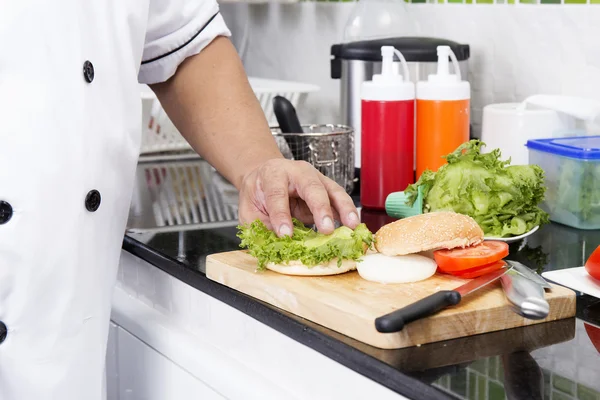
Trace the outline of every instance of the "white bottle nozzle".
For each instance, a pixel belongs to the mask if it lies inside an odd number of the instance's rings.
[[[382,64],[382,75],[386,76],[394,74],[393,67],[394,47],[390,46],[381,46]]]
[[[440,76],[445,75],[449,75],[449,62],[450,46],[438,46],[437,51],[438,58],[437,73]]]
[[[437,71],[437,77],[446,77],[450,76],[449,63],[449,58],[452,60],[455,74],[458,81],[461,81],[461,74],[457,58],[449,46],[438,46],[437,49],[438,60]]]
[[[394,75],[393,64],[394,59],[394,54],[397,56],[401,63],[403,68],[403,76],[404,80],[409,80],[409,72],[407,63],[404,57],[401,52],[396,49],[392,46],[381,46],[382,62],[382,71],[381,75],[386,76]]]

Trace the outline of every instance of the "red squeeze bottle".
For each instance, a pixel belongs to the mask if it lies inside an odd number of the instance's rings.
[[[408,81],[408,68],[405,60],[401,53],[391,46],[382,46],[382,73],[374,75],[372,81],[363,82],[361,93],[361,179],[360,202],[364,209],[385,210],[385,200],[390,193],[402,191],[410,184],[414,183],[414,150],[415,88],[414,83]],[[402,63],[406,80],[399,74],[394,72],[393,55],[396,54]]]

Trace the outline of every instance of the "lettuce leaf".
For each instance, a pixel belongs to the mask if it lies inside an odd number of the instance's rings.
[[[545,197],[544,171],[538,165],[510,165],[510,160],[501,160],[501,151],[497,149],[485,154],[481,154],[481,148],[486,145],[478,140],[471,140],[458,147],[454,152],[446,156],[447,164],[441,167],[437,172],[425,171],[417,182],[406,189],[410,207],[416,202],[418,186],[422,188],[424,201],[423,212],[442,211],[452,211],[468,215],[477,221],[486,236],[504,237],[521,235],[534,227],[549,222],[548,214],[538,207]]]
[[[556,172],[553,184],[554,189],[547,194],[548,199],[547,204],[549,211],[558,219],[569,222],[574,225],[583,222],[589,226],[600,225],[600,163],[594,162],[588,162],[566,158],[561,160]]]
[[[363,222],[353,230],[344,226],[337,228],[330,236],[319,233],[308,227],[296,219],[293,219],[293,233],[292,237],[279,238],[275,233],[267,228],[262,221],[258,220],[248,224],[238,226],[238,236],[241,240],[240,247],[248,249],[250,254],[258,260],[258,270],[264,270],[267,263],[271,262],[279,264],[284,264],[291,261],[300,261],[309,268],[336,259],[339,268],[344,260],[353,260],[358,261],[364,254],[364,248],[372,245],[375,238]]]

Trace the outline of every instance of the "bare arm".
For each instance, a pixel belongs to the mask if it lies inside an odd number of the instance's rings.
[[[150,86],[156,93],[169,117],[193,148],[226,178],[239,189],[245,174],[268,160],[283,157],[273,139],[261,107],[249,84],[242,64],[232,43],[226,37],[218,37],[198,55],[189,58],[179,67],[176,74],[166,82]]]
[[[353,229],[359,222],[356,209],[351,199],[341,187],[305,162],[284,159],[271,133],[261,107],[248,81],[242,64],[233,45],[227,38],[219,37],[197,55],[193,56],[180,65],[175,75],[166,82],[152,86],[165,110],[177,128],[199,154],[240,190],[239,216],[243,224],[259,219],[281,236],[291,234],[291,216],[296,217],[306,223],[315,223],[321,232],[330,233],[334,230],[333,220],[337,219]]]

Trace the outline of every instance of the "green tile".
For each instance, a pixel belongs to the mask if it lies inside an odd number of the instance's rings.
[[[487,359],[481,359],[472,363],[469,367],[471,369],[475,371],[477,371],[485,375],[487,375]]]
[[[451,376],[449,375],[445,375],[443,378],[443,384],[446,389],[450,388]]]
[[[600,400],[600,393],[583,385],[579,384],[577,386],[577,398],[580,400]]]
[[[441,387],[447,387],[443,384],[445,384],[445,380],[446,376],[443,376],[437,379],[437,380],[432,383],[435,385],[437,385]]]
[[[544,398],[546,399],[550,399],[551,397],[551,388],[552,390],[551,381],[551,372],[545,369],[542,369],[543,377],[543,381],[544,385],[543,389],[544,393]]]
[[[495,382],[489,381],[488,384],[488,400],[505,400],[505,392],[504,387],[499,384]]]
[[[462,0],[448,0],[448,3],[457,3],[462,4],[465,2]],[[599,1],[600,1],[600,0],[597,0]]]
[[[479,4],[492,4],[495,2],[492,0],[476,0],[476,3]]]
[[[487,388],[487,384],[488,380],[483,376],[478,376],[478,395],[477,399],[486,399]]]
[[[554,390],[552,393],[552,400],[574,400],[573,397],[570,396],[561,392],[557,391]]]
[[[561,4],[561,0],[540,0],[540,3],[543,4]]]
[[[587,4],[587,0],[565,0],[564,3],[567,4]]]
[[[493,357],[488,360],[488,376],[492,378],[497,380],[499,379],[498,372],[498,357]]]
[[[563,393],[571,395],[575,395],[575,387],[576,389],[575,382],[568,379],[555,374],[554,374],[552,378],[552,384],[553,388]]]
[[[590,0],[590,3],[593,4],[600,4],[600,0]]]
[[[477,398],[477,376],[478,375],[473,372],[468,372],[468,394],[467,398],[470,400],[476,400]]]
[[[450,383],[450,390],[455,393],[463,397],[467,396],[467,373],[466,369],[460,369],[458,373],[452,376]]]

